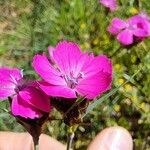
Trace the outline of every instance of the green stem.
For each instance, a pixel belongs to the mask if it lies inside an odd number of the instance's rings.
[[[77,131],[78,125],[76,124],[73,125],[68,127],[68,132],[67,145],[67,149],[65,150],[71,150],[72,145],[75,134],[76,129]]]
[[[119,47],[115,49],[115,50],[109,57],[111,58],[116,55],[116,52],[117,54],[119,50],[120,51],[122,47],[121,44]]]
[[[73,133],[68,133],[67,146],[67,150],[71,150],[72,145],[75,133],[74,135],[74,131]]]
[[[39,145],[34,145],[34,150],[39,150]]]
[[[34,149],[35,150],[39,150],[39,138],[38,137],[34,138],[33,136]]]

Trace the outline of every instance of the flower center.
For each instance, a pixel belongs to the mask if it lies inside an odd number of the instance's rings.
[[[142,23],[138,23],[137,26],[139,28],[143,28],[143,24]]]
[[[75,85],[78,85],[79,79],[80,81],[83,77],[84,76],[83,73],[80,72],[76,77],[74,76],[73,72],[69,72],[71,73],[68,75],[64,75],[64,78],[67,84],[67,86],[73,89],[77,86]]]
[[[135,25],[128,24],[128,28],[129,30],[133,30],[136,29],[137,26]]]
[[[130,25],[129,23],[128,28],[129,30],[133,30],[139,28],[143,29],[141,28],[143,28],[143,24],[141,23],[136,23],[138,24]]]
[[[18,83],[15,88],[15,92],[17,93],[26,87],[27,85],[25,80],[22,79],[18,81]]]

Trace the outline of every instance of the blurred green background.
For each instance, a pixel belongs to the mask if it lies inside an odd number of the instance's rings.
[[[58,41],[65,39],[78,43],[83,51],[87,50],[93,52],[97,55],[102,53],[108,55],[113,61],[114,74],[113,87],[115,87],[123,83],[141,67],[142,67],[142,71],[129,83],[122,87],[118,92],[92,111],[92,112],[85,117],[85,122],[90,122],[90,125],[81,125],[77,131],[75,139],[74,149],[81,150],[85,150],[90,141],[93,139],[98,132],[108,126],[119,125],[124,127],[129,130],[134,140],[134,150],[150,150],[150,70],[150,40],[148,39],[130,48],[121,47],[120,45],[106,30],[112,18],[115,16],[125,19],[136,14],[142,10],[146,11],[150,15],[150,0],[118,0],[119,9],[113,13],[108,13],[104,7],[100,5],[98,0],[0,0],[0,66],[15,66],[24,69],[24,73],[27,78],[38,78],[31,66],[32,58],[35,53],[47,52],[48,45],[55,46]],[[24,131],[24,129],[4,110],[10,107],[7,101],[0,101],[0,131]],[[45,133],[65,143],[66,139],[66,125],[60,121],[53,121],[48,124],[45,130]],[[57,118],[62,117],[55,109],[52,114]]]

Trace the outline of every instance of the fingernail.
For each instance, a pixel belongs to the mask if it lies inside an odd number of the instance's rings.
[[[133,143],[132,138],[128,131],[125,129],[121,127],[111,127],[109,128],[108,128],[104,130],[99,134],[97,136],[94,141],[91,145],[94,146],[94,147],[91,148],[93,149],[87,149],[90,150],[94,149],[92,150],[132,150],[133,148]],[[93,145],[98,145],[96,146]]]
[[[107,132],[105,136],[104,141],[109,150],[132,150],[132,139],[130,135],[125,129],[121,128],[113,128],[115,129],[111,129],[108,131]]]

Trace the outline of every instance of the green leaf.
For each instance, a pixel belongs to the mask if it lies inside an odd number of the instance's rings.
[[[6,52],[6,47],[2,46],[0,46],[0,55]]]
[[[74,0],[73,8],[74,16],[75,19],[80,19],[84,16],[84,12],[85,10],[83,0]]]
[[[0,108],[0,110],[1,110],[6,113],[10,113],[9,112],[6,108]]]

